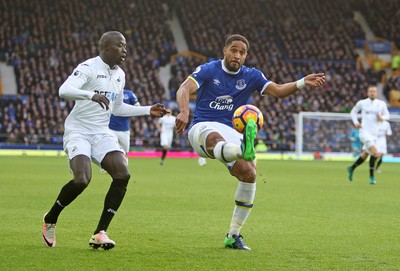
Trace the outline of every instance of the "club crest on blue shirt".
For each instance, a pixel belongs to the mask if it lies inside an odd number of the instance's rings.
[[[244,79],[241,79],[237,81],[236,84],[236,89],[241,90],[242,90],[247,86]]]

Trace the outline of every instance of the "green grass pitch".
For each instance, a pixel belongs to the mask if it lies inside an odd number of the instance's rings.
[[[109,175],[101,174],[97,166],[93,166],[93,177],[90,186],[61,214],[57,226],[57,245],[54,249],[45,247],[41,239],[42,216],[52,205],[61,187],[71,178],[65,158],[27,157],[0,157],[0,270],[231,270],[400,270],[400,181],[398,164],[382,164],[382,174],[376,174],[377,185],[369,186],[367,162],[355,171],[353,183],[348,181],[346,168],[349,163],[318,161],[258,161],[257,193],[252,213],[242,231],[245,241],[253,251],[236,251],[223,248],[223,239],[228,229],[234,204],[234,195],[237,185],[222,164],[209,160],[207,166],[199,167],[196,159],[167,159],[164,166],[160,166],[157,159],[130,159],[129,165],[132,176],[124,202],[108,230],[110,237],[116,241],[116,247],[111,251],[94,250],[89,247],[88,241],[97,224],[101,212],[105,194],[110,183]]]

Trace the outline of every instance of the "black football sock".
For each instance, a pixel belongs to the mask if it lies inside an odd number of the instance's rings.
[[[166,156],[167,152],[167,150],[165,149],[162,150],[162,155],[161,160],[164,160]]]
[[[382,163],[382,158],[380,158],[377,163],[376,168],[377,170],[379,168]]]
[[[105,198],[104,207],[101,217],[96,230],[95,230],[94,234],[96,234],[102,230],[106,231],[113,218],[121,204],[127,189],[128,180],[122,180],[114,179],[112,182],[108,192]]]
[[[354,163],[351,167],[353,170],[360,165],[366,160],[361,157],[359,157]]]
[[[65,207],[69,205],[75,198],[81,194],[84,189],[79,187],[75,185],[74,180],[71,180],[71,181],[64,185],[59,194],[56,201],[50,210],[45,217],[45,222],[54,224],[57,222],[58,218],[59,215],[64,208]]]
[[[369,163],[370,167],[370,169],[369,167],[370,177],[373,177],[374,176],[375,164],[375,163],[377,159],[376,157],[371,156]]]

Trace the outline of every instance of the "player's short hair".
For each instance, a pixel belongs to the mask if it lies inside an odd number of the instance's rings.
[[[245,43],[247,47],[247,51],[249,51],[249,41],[243,36],[239,34],[235,34],[228,36],[228,37],[225,42],[225,47],[227,47],[235,41],[241,41]]]

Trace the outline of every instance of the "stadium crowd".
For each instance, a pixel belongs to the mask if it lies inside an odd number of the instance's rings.
[[[283,82],[296,80],[311,72],[322,71],[326,72],[327,82],[322,89],[301,91],[286,99],[255,96],[248,102],[256,104],[264,113],[266,122],[259,136],[270,146],[270,150],[295,150],[295,121],[293,114],[301,111],[348,112],[357,101],[364,97],[368,83],[377,83],[380,79],[379,72],[363,67],[356,69],[356,40],[366,39],[360,26],[353,18],[354,9],[362,11],[375,32],[380,36],[399,42],[400,25],[393,22],[390,28],[385,28],[387,14],[393,21],[400,10],[392,0],[385,6],[376,0],[345,0],[331,1],[329,5],[317,0],[295,1],[244,1],[226,0],[220,1],[204,0],[201,5],[189,0],[166,1],[160,0],[110,1],[61,1],[41,0],[35,1],[5,0],[0,3],[0,60],[14,66],[18,88],[17,97],[0,97],[0,142],[31,144],[61,144],[64,120],[74,103],[58,98],[58,88],[80,60],[97,55],[97,38],[107,29],[117,29],[124,33],[128,44],[128,57],[122,67],[126,73],[127,88],[133,90],[142,104],[161,102],[173,104],[179,84],[203,61],[194,57],[177,57],[171,66],[169,89],[165,91],[158,74],[159,68],[170,62],[170,57],[178,52],[167,19],[175,13],[180,20],[189,49],[205,56],[210,60],[223,57],[219,46],[228,33],[241,33],[250,39],[250,49],[246,65],[262,70],[268,78],[276,82]],[[131,131],[132,147],[158,147],[159,135],[154,121],[147,117],[132,119]],[[190,148],[185,136],[176,136],[174,143],[175,148]],[[394,88],[400,89],[398,76],[390,77],[385,90]],[[320,149],[337,149],[336,145],[321,140]]]

